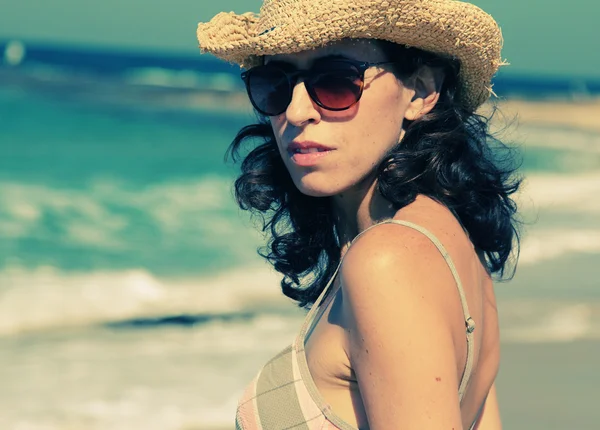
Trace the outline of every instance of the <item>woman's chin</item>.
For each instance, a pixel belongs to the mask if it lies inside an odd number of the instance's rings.
[[[330,183],[326,183],[325,181],[312,181],[306,180],[306,177],[295,182],[296,186],[301,193],[308,196],[313,197],[329,197],[337,194],[341,191],[337,188],[332,186],[331,181],[326,181]]]
[[[329,197],[333,195],[333,193],[327,193],[319,191],[314,190],[310,190],[300,189],[300,192],[305,195],[318,198],[319,197]]]

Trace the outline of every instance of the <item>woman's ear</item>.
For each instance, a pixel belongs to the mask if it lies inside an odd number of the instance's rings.
[[[444,79],[444,73],[442,69],[438,68],[434,68],[427,66],[423,66],[413,75],[411,84],[415,93],[405,113],[405,119],[413,121],[430,112],[438,101]]]

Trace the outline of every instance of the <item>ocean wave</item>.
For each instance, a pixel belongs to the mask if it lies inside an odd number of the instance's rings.
[[[0,182],[0,234],[5,240],[36,239],[102,249],[135,251],[138,246],[131,238],[135,229],[139,241],[140,227],[147,226],[149,234],[173,245],[190,242],[203,248],[218,246],[228,238],[235,239],[238,244],[241,237],[246,237],[248,247],[259,244],[259,236],[240,214],[231,195],[231,179],[213,176],[186,181],[174,181],[156,184],[141,188],[131,188],[127,184],[111,179],[99,179],[80,189],[62,188],[41,184],[32,184],[4,181]],[[534,218],[541,212],[589,214],[600,214],[600,199],[595,198],[600,192],[600,172],[575,175],[538,174],[528,176],[516,199],[526,217]],[[50,218],[61,228],[52,228],[47,224]]]
[[[498,306],[501,319],[501,333],[503,342],[518,343],[551,343],[568,342],[576,340],[600,340],[600,302],[555,302],[544,300],[522,299],[518,301],[499,301]]]
[[[521,124],[511,135],[511,139],[516,140],[525,148],[534,146],[537,147],[552,148],[564,151],[575,151],[590,154],[600,155],[600,133],[582,128],[572,127],[565,127],[564,125],[552,127],[547,125],[541,126],[537,126],[533,124]]]
[[[164,68],[153,67],[131,69],[123,72],[123,79],[128,84],[178,88],[199,89],[203,89],[213,91],[243,91],[241,80],[238,77],[229,73],[202,72],[194,70],[172,70]]]
[[[584,228],[576,229],[564,229],[554,228],[550,229],[537,230],[527,235],[522,242],[519,264],[524,265],[530,265],[554,259],[570,253],[583,253],[598,254],[600,259],[600,229],[588,229]]]
[[[4,240],[0,253],[3,263],[0,273],[0,334],[7,334],[93,324],[147,322],[183,316],[189,319],[249,313],[287,312],[295,307],[280,294],[280,276],[259,262],[254,250],[262,241],[258,232],[241,217],[231,198],[229,178],[213,176],[187,181],[175,181],[156,184],[143,188],[133,188],[117,181],[98,180],[80,189],[57,188],[49,185],[0,181],[0,234]],[[597,221],[600,210],[600,173],[588,173],[571,176],[551,174],[530,175],[517,198],[522,210],[538,220],[523,236],[520,264],[528,266],[553,260],[572,253],[600,254],[600,226]],[[47,262],[46,254],[56,259],[65,245],[76,247],[78,253],[95,255],[99,252],[110,253],[119,264],[76,268]],[[145,258],[172,268],[168,275],[156,269],[156,265],[141,266],[132,258],[141,254]],[[31,246],[33,240],[44,241],[52,246],[36,254]],[[17,258],[18,243],[27,243],[24,257],[32,256],[30,261]],[[74,255],[66,253],[63,260],[70,260]],[[181,253],[168,253],[177,248]]]
[[[535,214],[541,210],[564,213],[566,212],[584,214],[600,214],[600,199],[596,198],[600,191],[600,171],[567,175],[553,174],[533,174],[527,175],[521,189],[515,199],[520,206],[519,210]]]
[[[63,238],[74,243],[85,245],[130,248],[123,233],[134,221],[118,210],[128,210],[134,214],[142,214],[158,225],[159,229],[168,234],[195,226],[200,230],[207,220],[203,219],[210,213],[219,215],[221,211],[228,210],[236,212],[231,196],[231,180],[212,176],[187,181],[160,183],[136,190],[117,180],[101,179],[93,181],[87,186],[81,189],[52,187],[44,184],[30,184],[4,181],[0,182],[0,235],[11,238],[28,237],[32,232],[44,230],[42,223],[47,216],[56,216],[65,229]],[[223,217],[214,217],[209,230],[224,232],[217,221]],[[192,218],[199,222],[192,223]]]
[[[0,407],[0,428],[21,428],[74,429],[138,429],[193,429],[230,428],[237,403],[244,386],[267,360],[291,343],[301,324],[301,315],[281,314],[260,315],[248,321],[219,321],[183,330],[177,327],[163,327],[149,333],[137,330],[116,330],[99,326],[53,333],[31,333],[23,337],[1,337],[3,378],[5,400]],[[30,393],[26,403],[19,400],[23,391]],[[24,373],[16,369],[27,369]]]
[[[0,299],[0,334],[5,335],[26,332],[89,325],[158,318],[174,315],[208,315],[239,314],[259,312],[289,311],[293,306],[282,296],[279,285],[280,277],[266,267],[237,268],[216,275],[193,278],[165,279],[157,277],[144,270],[106,271],[87,273],[68,273],[52,267],[29,269],[17,267],[9,267],[0,271],[0,284],[2,288]]]
[[[115,328],[146,328],[172,325],[191,326],[202,324],[237,322],[243,324],[260,316],[293,312],[295,306],[282,295],[279,284],[282,277],[267,266],[237,267],[213,275],[170,278],[159,277],[143,269],[117,271],[69,272],[52,267],[40,267],[32,269],[16,266],[9,266],[0,271],[0,283],[3,287],[0,299],[0,334],[7,334],[95,324],[107,324]],[[536,230],[523,240],[520,261],[520,265],[530,265],[558,258],[571,253],[589,253],[600,254],[600,230]]]
[[[135,188],[115,180],[99,179],[77,189],[37,184],[18,183],[5,181],[0,182],[0,235],[4,241],[4,247],[0,247],[0,260],[5,264],[22,264],[32,267],[47,264],[74,270],[93,270],[107,268],[150,267],[159,273],[175,273],[204,272],[227,266],[249,264],[257,261],[256,248],[260,242],[260,235],[248,218],[243,216],[232,199],[230,180],[215,175],[184,181],[172,181]]]

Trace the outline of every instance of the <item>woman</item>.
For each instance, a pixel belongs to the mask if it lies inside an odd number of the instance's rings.
[[[262,215],[271,240],[263,254],[283,276],[282,292],[310,310],[295,342],[266,364],[246,390],[237,410],[236,425],[243,429],[357,429],[500,429],[494,382],[499,366],[499,328],[491,275],[502,276],[516,238],[515,205],[509,196],[519,188],[510,168],[488,146],[487,120],[473,112],[491,95],[490,81],[500,64],[501,33],[493,19],[473,5],[452,0],[354,1],[266,0],[259,15],[222,13],[197,28],[200,49],[247,68],[242,75],[260,122],[240,130],[231,147],[235,158],[246,141],[254,144],[242,163],[242,175],[236,180],[236,195],[241,207]]]

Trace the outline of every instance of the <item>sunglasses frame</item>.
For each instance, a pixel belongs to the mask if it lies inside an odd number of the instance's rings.
[[[372,67],[397,63],[399,61],[369,62],[360,61],[349,59],[329,59],[326,64],[335,63],[343,63],[355,67],[357,72],[357,77],[361,80],[360,91],[356,100],[347,107],[339,108],[333,108],[325,106],[319,99],[314,88],[310,82],[317,76],[329,73],[326,70],[318,71],[310,69],[306,70],[296,70],[292,72],[286,70],[282,67],[264,65],[256,66],[241,73],[241,77],[245,85],[247,93],[251,103],[256,110],[267,116],[276,116],[281,114],[286,111],[292,100],[293,94],[293,90],[299,77],[303,77],[306,89],[311,99],[320,107],[326,110],[333,111],[341,111],[346,110],[358,103],[362,96],[364,88],[364,74],[366,70]],[[264,67],[277,68],[286,76],[289,85],[288,101],[285,107],[281,112],[275,113],[268,113],[259,108],[252,98],[250,86],[250,78],[253,71]]]

